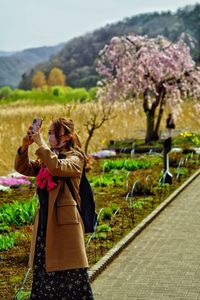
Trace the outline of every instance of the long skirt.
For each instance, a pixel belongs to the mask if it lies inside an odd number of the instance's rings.
[[[31,295],[30,300],[37,299],[44,299],[65,300],[94,300],[90,284],[89,277],[87,272],[87,268],[83,268],[77,269],[67,270],[51,272],[46,272],[45,267],[45,230],[39,225],[37,237],[34,261],[33,279]]]

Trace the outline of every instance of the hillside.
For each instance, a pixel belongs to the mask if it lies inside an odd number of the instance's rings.
[[[16,53],[16,52],[0,51],[0,57],[3,57],[1,56],[6,57],[7,57],[12,55]]]
[[[51,56],[59,51],[63,46],[63,44],[59,44],[59,45],[51,47],[42,47],[30,49],[27,49],[23,51],[17,52],[13,54],[8,52],[0,52],[0,86],[3,86],[8,85],[13,87],[17,87],[21,79],[22,75],[23,74],[27,72],[32,68],[36,66],[37,64],[48,60]]]
[[[182,32],[188,33],[196,39],[196,47],[192,51],[193,58],[198,62],[200,62],[200,9],[200,4],[196,4],[195,6],[187,6],[179,10],[175,13],[171,13],[170,11],[159,13],[149,13],[137,15],[116,23],[107,25],[104,27],[82,36],[73,39],[66,43],[62,49],[51,57],[46,63],[41,59],[39,64],[30,71],[23,75],[22,80],[19,86],[21,88],[27,89],[31,88],[31,82],[34,72],[41,69],[47,76],[53,67],[59,67],[65,73],[67,80],[67,84],[73,87],[78,87],[83,86],[87,88],[95,85],[99,77],[95,69],[96,61],[99,52],[110,39],[114,36],[119,36],[134,33],[142,35],[146,34],[150,37],[154,37],[158,35],[162,35],[175,42]],[[1,82],[1,76],[0,79],[0,86]]]

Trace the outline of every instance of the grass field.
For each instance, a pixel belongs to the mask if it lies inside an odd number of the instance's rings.
[[[58,117],[69,117],[74,120],[77,132],[84,146],[87,135],[86,127],[84,125],[91,116],[93,110],[95,109],[100,112],[100,107],[95,103],[55,104],[35,105],[31,104],[27,101],[22,100],[13,103],[3,104],[0,107],[0,176],[6,175],[13,170],[13,161],[17,150],[21,142],[21,140],[31,122],[34,117],[43,117],[44,119],[42,130],[42,134],[45,140],[47,140],[48,127],[52,119]],[[137,138],[144,138],[145,135],[146,121],[145,115],[142,108],[142,102],[135,103],[127,102],[126,104],[122,103],[113,104],[112,112],[116,117],[106,122],[100,129],[96,130],[89,146],[89,152],[97,151],[106,146],[110,139]],[[186,102],[182,104],[182,112],[176,120],[176,130],[187,131],[200,132],[200,121],[198,113],[195,109],[192,102]],[[167,114],[164,114],[161,126],[161,131],[165,130],[165,123]],[[35,145],[31,146],[31,157],[34,157]]]

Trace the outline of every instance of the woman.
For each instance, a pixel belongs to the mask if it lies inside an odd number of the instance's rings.
[[[50,148],[46,145],[39,132],[32,131],[32,126],[24,138],[21,146],[18,150],[15,160],[15,169],[20,173],[29,176],[36,176],[37,188],[37,192],[40,202],[40,207],[35,219],[34,230],[29,261],[29,266],[33,267],[33,281],[31,295],[31,299],[40,299],[79,300],[83,299],[88,300],[93,299],[92,292],[87,272],[88,264],[84,242],[84,227],[76,205],[80,203],[80,198],[78,193],[80,180],[85,161],[85,157],[81,149],[80,141],[74,131],[74,125],[72,120],[61,118],[54,120],[49,129],[49,140]],[[38,146],[36,153],[38,159],[34,161],[29,160],[28,153],[28,148],[34,141]],[[77,202],[73,199],[66,183],[66,177],[70,177]]]

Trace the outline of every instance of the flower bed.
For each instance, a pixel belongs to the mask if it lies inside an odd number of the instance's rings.
[[[162,184],[162,172],[163,164],[161,155],[145,155],[139,158],[129,159],[128,157],[103,160],[99,159],[91,161],[91,168],[88,177],[94,189],[96,202],[96,207],[99,214],[99,223],[96,232],[92,235],[86,235],[86,246],[90,264],[91,266],[96,262],[125,235],[132,229],[153,210],[193,172],[198,168],[200,163],[198,155],[183,155],[172,153],[170,157],[171,164],[170,171],[173,175],[173,181],[172,185]],[[13,295],[15,287],[19,286],[25,271],[27,262],[31,236],[30,231],[30,225],[26,225],[32,223],[33,217],[37,203],[33,198],[34,190],[34,183],[32,180],[30,185],[25,185],[21,184],[17,188],[11,189],[10,193],[0,192],[6,200],[9,194],[8,204],[4,204],[1,208],[0,215],[0,220],[2,233],[4,240],[1,244],[4,244],[1,254],[3,259],[2,271],[6,279],[4,283],[5,291]],[[10,257],[18,257],[12,265],[6,264],[7,258],[9,262]],[[30,200],[25,202],[23,198],[23,193],[29,196]],[[30,289],[31,280],[29,279],[26,287]],[[15,200],[14,203],[10,204],[12,196]],[[3,250],[3,249],[10,248],[10,250]]]

